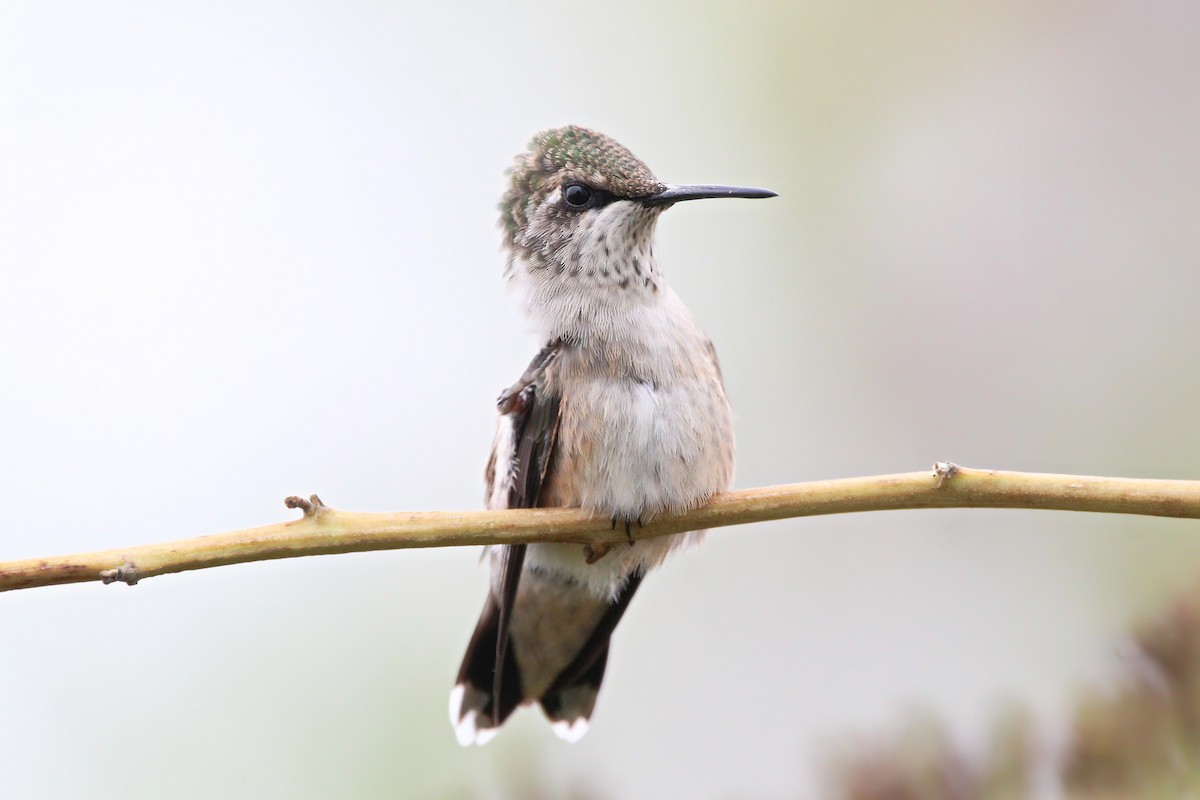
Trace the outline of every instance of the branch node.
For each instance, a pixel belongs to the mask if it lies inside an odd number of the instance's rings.
[[[123,564],[115,568],[101,571],[99,576],[104,585],[116,582],[123,582],[130,586],[136,585],[141,577],[140,570],[131,562],[127,560]]]
[[[315,493],[307,499],[297,496],[291,496],[285,499],[285,505],[289,508],[298,508],[302,510],[305,518],[312,518],[317,516],[328,508]]]
[[[937,479],[936,488],[942,488],[946,482],[956,476],[959,471],[959,467],[955,464],[951,462],[935,462],[933,470],[934,477]]]

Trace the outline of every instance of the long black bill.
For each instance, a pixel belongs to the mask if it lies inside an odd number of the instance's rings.
[[[665,205],[688,200],[716,198],[767,198],[777,196],[773,191],[757,188],[716,185],[668,185],[664,186],[659,192],[641,200],[644,205],[649,206]]]

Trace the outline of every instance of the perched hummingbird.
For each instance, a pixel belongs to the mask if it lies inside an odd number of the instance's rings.
[[[630,529],[657,514],[694,508],[731,485],[734,466],[733,420],[714,348],[685,305],[666,283],[654,253],[653,232],[660,213],[680,201],[722,197],[766,198],[776,193],[758,188],[663,184],[630,151],[606,135],[572,125],[539,133],[515,163],[500,207],[509,281],[517,288],[545,346],[519,381],[501,395],[499,420],[485,477],[488,508],[577,507]],[[645,574],[682,543],[703,533],[693,532],[606,548],[554,543],[490,546],[491,587],[450,698],[450,715],[460,744],[486,743],[518,705],[538,701],[559,736],[573,742],[585,734],[607,663],[610,636]]]

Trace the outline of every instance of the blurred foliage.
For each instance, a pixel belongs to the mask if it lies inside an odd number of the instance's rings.
[[[997,729],[984,755],[973,755],[955,744],[935,720],[923,720],[889,743],[864,746],[838,759],[834,771],[835,794],[845,800],[999,800],[1045,795],[1037,787],[1057,786],[1053,794],[1074,800],[1098,800],[1194,796],[1200,789],[1200,592],[1200,588],[1179,599],[1134,632],[1122,673],[1112,685],[1086,694],[1074,709],[1070,738],[1064,750],[1057,751],[1038,739],[1029,716],[1015,711]]]

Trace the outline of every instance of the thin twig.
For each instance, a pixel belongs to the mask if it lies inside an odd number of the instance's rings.
[[[0,562],[0,591],[87,581],[134,583],[157,575],[247,562],[303,556],[405,548],[566,541],[590,547],[593,555],[627,538],[649,538],[693,530],[794,517],[895,509],[983,507],[1062,510],[1200,518],[1200,481],[1133,479],[976,470],[940,461],[933,471],[822,481],[738,491],[719,495],[706,505],[682,514],[661,516],[630,532],[611,530],[608,518],[587,518],[577,509],[540,509],[501,511],[368,513],[341,511],[326,506],[314,495],[308,500],[288,497],[287,506],[305,511],[300,520],[181,540],[75,555]]]

